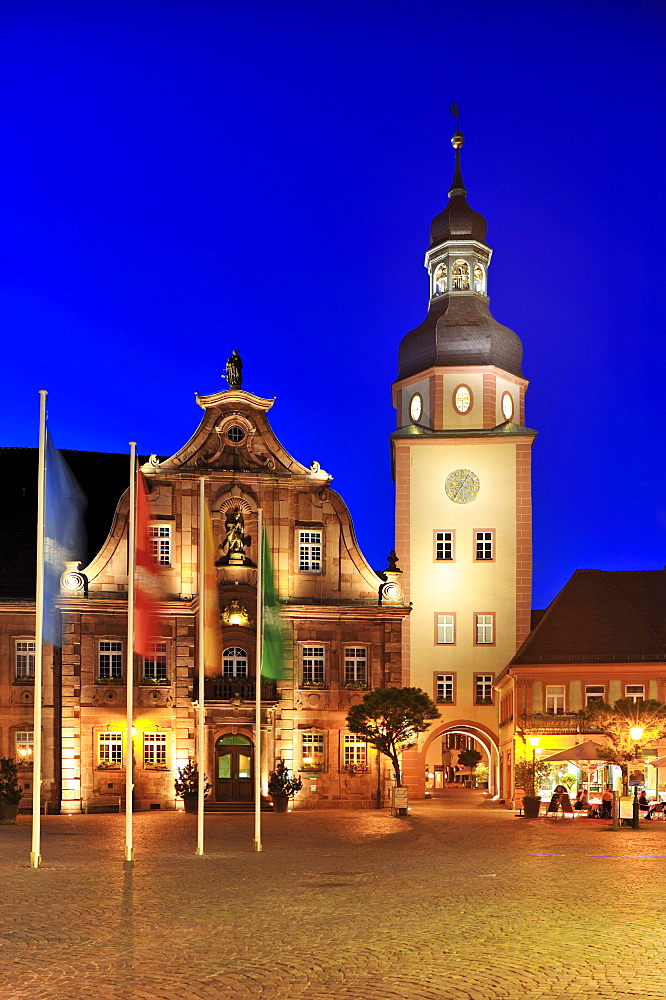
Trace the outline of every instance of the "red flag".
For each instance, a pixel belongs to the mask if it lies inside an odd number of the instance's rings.
[[[135,600],[134,651],[145,657],[151,654],[150,644],[159,634],[159,618],[157,612],[157,603],[165,597],[165,591],[161,569],[153,555],[150,533],[150,522],[147,499],[148,493],[145,477],[139,470],[137,476],[136,505],[135,579]]]
[[[205,635],[204,649],[205,663],[205,676],[210,677],[218,676],[221,672],[222,667],[221,658],[221,637],[219,601],[217,583],[217,575],[215,565],[215,547],[211,517],[206,505],[203,530],[204,552],[204,584],[203,588]]]

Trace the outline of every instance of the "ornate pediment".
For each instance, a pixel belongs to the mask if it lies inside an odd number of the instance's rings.
[[[274,400],[263,399],[241,389],[234,388],[209,396],[196,396],[196,402],[204,411],[204,416],[196,432],[187,444],[171,458],[150,467],[151,471],[181,468],[199,470],[240,471],[254,472],[262,470],[285,475],[313,475],[317,478],[330,478],[317,467],[314,472],[297,462],[283,447],[274,435],[266,416]]]

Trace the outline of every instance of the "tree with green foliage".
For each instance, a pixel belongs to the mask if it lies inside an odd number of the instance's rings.
[[[400,753],[416,745],[418,734],[428,729],[431,721],[440,717],[437,706],[425,692],[418,688],[388,688],[375,688],[364,696],[362,702],[350,708],[346,720],[348,731],[360,736],[380,753],[388,757],[392,764],[398,788],[402,784],[400,764]]]
[[[551,769],[547,763],[541,761],[537,758],[519,760],[515,766],[515,785],[523,790],[526,797],[535,797],[541,781],[550,775]]]
[[[647,746],[654,746],[656,742],[666,736],[666,704],[656,700],[634,701],[630,699],[619,699],[612,705],[599,702],[591,702],[584,710],[582,714],[587,723],[604,734],[611,744],[599,746],[599,758],[621,768],[624,795],[628,794],[629,764],[642,760],[641,751]],[[643,732],[639,740],[634,740],[630,731],[634,727],[641,728]]]
[[[472,777],[474,777],[477,766],[481,760],[483,755],[477,750],[473,748],[469,748],[461,751],[458,755],[458,764],[464,767],[469,767],[471,772]]]

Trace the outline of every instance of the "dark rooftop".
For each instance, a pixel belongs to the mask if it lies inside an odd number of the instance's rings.
[[[511,662],[516,665],[565,663],[666,662],[666,571],[621,571],[577,570],[541,617]]]
[[[34,599],[36,583],[36,538],[38,449],[0,447],[0,473],[2,484],[0,495],[0,599]],[[88,500],[85,522],[88,544],[82,560],[84,566],[101,548],[111,528],[113,517],[119,500],[129,483],[129,455],[75,451],[63,451],[62,454]],[[146,456],[139,459],[139,465],[147,460]]]

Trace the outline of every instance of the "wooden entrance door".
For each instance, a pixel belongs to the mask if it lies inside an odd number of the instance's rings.
[[[251,802],[254,798],[253,763],[253,747],[247,737],[230,734],[219,739],[216,744],[215,798],[220,802]]]

